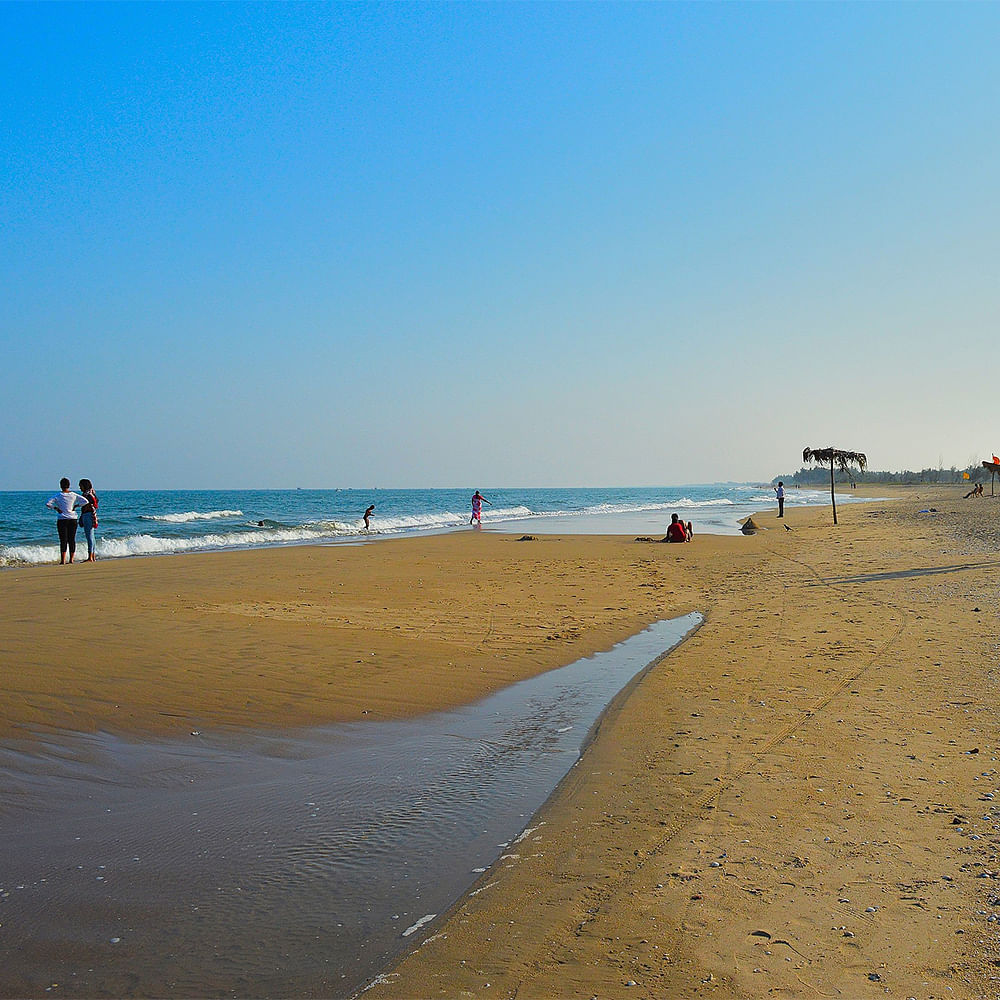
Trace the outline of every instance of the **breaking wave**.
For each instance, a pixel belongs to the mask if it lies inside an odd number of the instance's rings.
[[[171,523],[184,523],[202,520],[210,520],[240,516],[244,515],[241,510],[216,510],[218,511],[172,513],[157,515],[139,515],[139,519]]]

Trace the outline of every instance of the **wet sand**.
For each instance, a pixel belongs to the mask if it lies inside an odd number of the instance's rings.
[[[697,537],[692,545],[670,546],[609,537],[540,537],[533,541],[473,532],[352,547],[298,548],[37,568],[0,573],[0,593],[10,625],[2,647],[2,731],[8,741],[52,727],[139,735],[399,717],[457,704],[611,645],[656,620],[698,610],[708,618],[698,634],[649,674],[604,724],[595,743],[545,809],[519,857],[510,859],[370,995],[395,997],[450,996],[989,996],[1000,986],[996,937],[1000,864],[990,796],[1000,795],[996,763],[997,499],[962,501],[960,488],[903,490],[901,501],[842,508],[836,529],[826,509],[796,509],[790,490],[784,528],[771,511],[754,517],[767,530],[748,538]]]

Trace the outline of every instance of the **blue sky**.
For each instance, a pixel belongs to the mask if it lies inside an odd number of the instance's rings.
[[[990,411],[998,359],[998,4],[0,4],[0,329],[6,409],[0,432],[0,489],[50,488],[62,474],[112,488],[674,484],[723,479],[763,480],[799,468],[803,446],[864,450],[875,469],[949,465],[990,457],[1000,444]]]

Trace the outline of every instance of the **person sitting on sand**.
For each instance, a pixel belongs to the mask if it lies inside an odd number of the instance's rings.
[[[671,515],[671,523],[668,527],[665,538],[665,542],[683,542],[687,541],[687,534],[684,523],[680,521],[678,515],[675,513]]]
[[[691,521],[688,521],[686,524],[687,541],[691,541],[693,536],[693,525]]]
[[[374,503],[368,507],[364,513],[363,518],[365,529],[366,531],[369,530],[370,524],[370,519],[375,507]]]

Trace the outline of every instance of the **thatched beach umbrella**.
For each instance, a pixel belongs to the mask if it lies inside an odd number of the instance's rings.
[[[1000,462],[995,461],[993,462],[982,461],[983,467],[991,472],[991,496],[995,495],[994,490],[996,474],[1000,471]]]
[[[834,467],[839,468],[841,472],[847,472],[850,466],[857,466],[862,473],[866,468],[867,464],[866,455],[862,453],[842,450],[834,448],[814,449],[806,447],[803,452],[803,461],[830,466],[831,499],[833,510],[833,522],[837,524],[837,518],[834,483]]]

